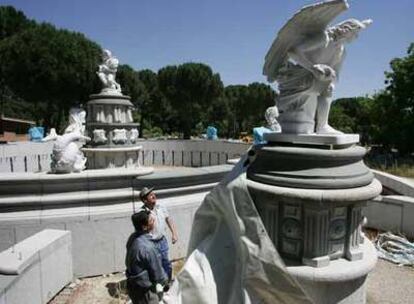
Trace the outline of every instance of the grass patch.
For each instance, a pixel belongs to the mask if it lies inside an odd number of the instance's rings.
[[[404,165],[398,165],[386,166],[388,167],[381,165],[380,166],[372,165],[370,166],[371,168],[398,176],[410,178],[414,178],[414,165],[402,164]]]

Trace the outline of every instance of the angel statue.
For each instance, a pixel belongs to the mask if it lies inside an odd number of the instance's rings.
[[[328,26],[337,16],[348,8],[347,0],[331,0],[304,7],[291,18],[279,32],[266,56],[263,71],[269,82],[277,81],[280,94],[277,101],[277,105],[280,113],[279,120],[283,133],[308,134],[316,133],[321,134],[339,134],[342,133],[329,126],[328,119],[332,99],[332,95],[345,54],[345,44],[349,43],[358,37],[358,33],[373,22],[369,19],[360,21],[355,19],[349,19],[334,26]]]
[[[119,63],[118,59],[114,57],[110,51],[105,49],[102,55],[102,64],[100,64],[98,69],[97,74],[102,83],[104,87],[102,91],[108,93],[121,94],[121,88],[120,84],[116,82],[115,78],[117,70]]]

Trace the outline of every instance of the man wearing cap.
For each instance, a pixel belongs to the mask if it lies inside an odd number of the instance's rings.
[[[168,242],[165,236],[166,224],[171,231],[172,237],[172,243],[175,244],[178,239],[177,234],[174,223],[170,218],[167,209],[163,206],[157,203],[157,199],[156,195],[153,190],[154,188],[150,188],[144,187],[140,193],[140,198],[143,203],[142,210],[150,211],[153,216],[155,220],[155,225],[151,232],[152,240],[156,246],[161,256],[162,265],[170,281],[172,277],[172,268],[171,263],[169,259],[168,252]]]
[[[127,244],[127,252],[125,261],[126,265],[127,288],[128,294],[133,304],[158,304],[159,300],[162,296],[163,286],[168,289],[168,278],[162,266],[158,251],[149,233],[153,228],[155,220],[149,211],[142,210],[132,215],[131,219],[136,231],[129,237]]]

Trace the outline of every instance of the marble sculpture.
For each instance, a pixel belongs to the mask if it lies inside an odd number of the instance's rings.
[[[86,133],[85,132],[85,125],[86,111],[82,109],[78,108],[71,108],[69,112],[69,126],[65,129],[64,133],[70,133],[75,131],[79,131],[82,134]]]
[[[139,136],[139,132],[138,129],[134,128],[130,130],[129,133],[130,142],[135,143],[137,140]]]
[[[115,79],[117,70],[119,63],[118,59],[112,55],[111,51],[107,50],[104,50],[102,56],[102,62],[99,66],[97,74],[103,85],[102,93],[112,94],[119,95],[121,94],[121,87],[119,83]]]
[[[294,272],[286,267],[280,254],[275,247],[272,239],[279,228],[268,228],[264,226],[265,219],[261,218],[250,191],[253,185],[257,186],[257,192],[270,200],[267,204],[272,207],[280,202],[273,202],[270,198],[285,200],[292,204],[296,200],[302,203],[304,192],[313,191],[312,195],[322,197],[322,190],[300,189],[296,196],[289,196],[290,191],[296,191],[295,181],[287,186],[263,183],[249,179],[248,175],[252,176],[252,166],[258,162],[259,150],[265,167],[271,164],[277,155],[276,147],[271,146],[259,147],[248,152],[228,175],[207,195],[195,214],[186,262],[173,284],[164,301],[170,304],[187,303],[252,303],[293,303],[297,304],[320,303],[340,303],[332,300],[336,295],[329,296],[332,280],[319,282],[310,274],[315,273],[312,267],[304,266],[304,272]],[[270,81],[278,81],[280,93],[277,102],[277,107],[280,113],[278,119],[283,133],[305,134],[324,133],[334,134],[338,132],[328,125],[328,116],[333,88],[345,54],[344,45],[357,37],[358,32],[370,24],[370,20],[359,21],[351,19],[329,28],[329,23],[349,6],[345,0],[334,0],[315,4],[302,8],[281,30],[266,57],[264,73]],[[352,292],[347,284],[339,280],[333,293],[343,294],[337,291],[342,287],[347,292],[344,303],[353,303]],[[277,115],[277,108],[269,109],[270,126]],[[297,164],[290,163],[282,166],[283,172],[294,168]],[[309,152],[309,148],[294,147],[288,151]],[[274,209],[265,218],[276,218],[279,212]],[[289,226],[285,233],[290,235],[298,232]],[[326,301],[312,301],[318,297],[321,293]],[[331,152],[321,149],[316,151],[324,155]],[[305,278],[299,283],[299,274]],[[286,243],[286,248],[292,248],[290,243]],[[353,289],[360,286],[349,284]],[[360,299],[365,299],[362,293]]]
[[[337,16],[348,8],[347,0],[333,0],[310,5],[303,8],[290,19],[279,32],[266,56],[263,71],[269,82],[277,81],[280,93],[277,103],[280,113],[279,121],[281,125],[283,133],[308,134],[337,134],[342,133],[329,126],[328,121],[329,112],[332,100],[332,96],[345,55],[345,45],[356,39],[361,31],[373,22],[369,19],[360,21],[356,19],[349,19],[333,26],[328,26]]]
[[[107,139],[105,130],[101,129],[97,129],[93,130],[93,142],[97,144],[101,144],[106,143],[108,139]]]
[[[53,128],[49,135],[41,141],[49,141],[53,140],[55,141],[53,146],[51,168],[52,173],[65,173],[80,172],[86,168],[85,165],[87,160],[80,148],[77,142],[83,142],[88,141],[91,139],[83,134],[84,130],[83,124],[85,116],[85,111],[80,109],[72,108],[70,111],[70,125],[65,129],[65,133],[59,136]]]
[[[274,106],[267,108],[265,112],[265,118],[268,125],[268,128],[274,132],[282,132],[281,127],[277,120],[277,119],[279,116],[279,112],[277,106]]]

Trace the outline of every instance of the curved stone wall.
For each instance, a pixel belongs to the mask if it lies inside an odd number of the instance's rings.
[[[368,203],[367,207],[364,208],[363,213],[368,219],[367,227],[373,228],[385,231],[390,231],[396,233],[401,233],[406,236],[412,238],[414,237],[414,223],[412,219],[414,218],[414,183],[405,178],[400,177],[376,170],[372,170],[375,176],[381,183],[384,189],[384,193]],[[394,193],[391,195],[386,195],[386,193]]]
[[[246,152],[250,145],[239,142],[220,140],[215,141],[203,140],[139,140],[138,144],[142,146],[139,156],[140,164],[146,166],[175,166],[198,167],[225,164],[228,159],[238,158]],[[53,144],[52,142],[41,143],[33,142],[17,142],[0,145],[0,173],[39,172],[46,172],[50,170],[51,156]]]
[[[185,257],[190,236],[190,230],[195,212],[207,193],[233,168],[232,164],[199,168],[158,168],[151,175],[152,168],[143,168],[132,170],[119,169],[105,170],[90,170],[77,174],[61,175],[25,173],[17,174],[4,174],[0,176],[0,247],[1,251],[44,229],[57,229],[71,231],[72,235],[73,261],[73,269],[75,276],[80,277],[122,271],[124,270],[125,244],[128,237],[133,230],[130,217],[142,204],[139,199],[139,191],[144,186],[155,186],[159,198],[158,202],[167,207],[176,224],[180,240],[171,247],[170,258],[177,259]]]

